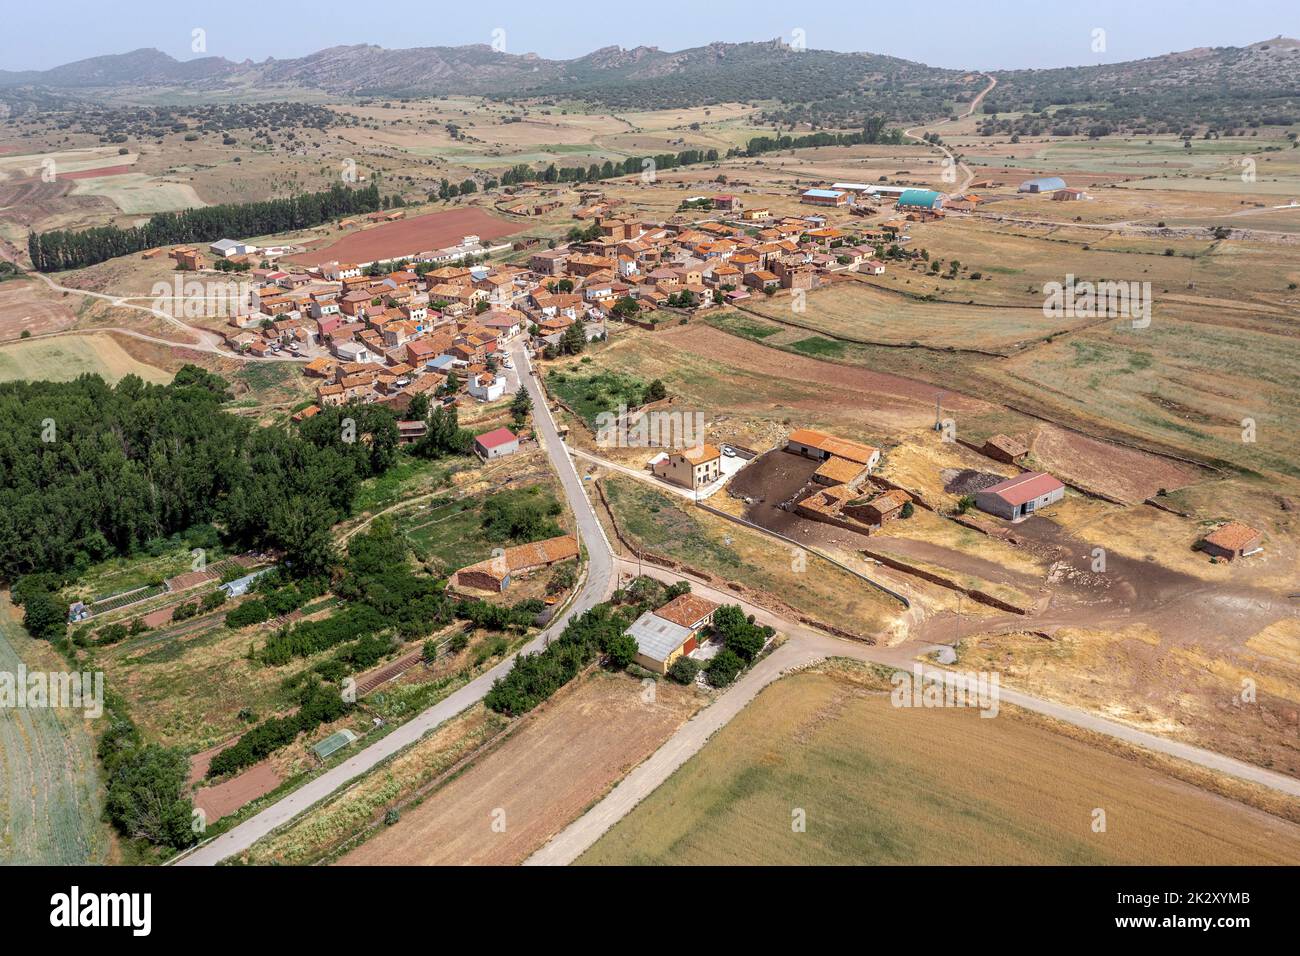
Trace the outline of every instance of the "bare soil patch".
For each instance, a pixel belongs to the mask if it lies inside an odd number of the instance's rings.
[[[659,747],[697,709],[701,700],[695,691],[662,681],[656,683],[654,700],[646,702],[640,682],[625,676],[596,672],[550,702],[503,743],[417,807],[341,860],[342,864],[432,865],[447,864],[509,865],[520,863]],[[505,822],[500,833],[493,829],[494,819]]]
[[[520,231],[518,225],[494,217],[477,207],[432,213],[355,232],[327,246],[289,257],[289,261],[309,266],[331,261],[362,263],[398,258],[454,245],[467,235],[476,235],[486,242]]]

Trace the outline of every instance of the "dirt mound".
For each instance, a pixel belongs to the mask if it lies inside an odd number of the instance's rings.
[[[964,468],[965,469],[943,469],[940,474],[944,483],[944,491],[950,494],[963,495],[974,494],[1006,480],[1003,476],[987,472]]]

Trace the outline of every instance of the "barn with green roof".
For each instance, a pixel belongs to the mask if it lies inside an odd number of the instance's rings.
[[[940,209],[943,204],[943,195],[937,191],[922,189],[907,189],[900,196],[897,203],[897,209],[912,209],[935,210]]]

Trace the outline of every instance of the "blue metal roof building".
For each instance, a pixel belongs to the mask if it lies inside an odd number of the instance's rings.
[[[1051,192],[1067,187],[1065,181],[1059,177],[1045,177],[1027,180],[1019,186],[1018,192],[1032,193]]]
[[[943,201],[942,194],[932,190],[918,189],[907,189],[898,197],[897,208],[908,208],[937,209],[942,207]]]

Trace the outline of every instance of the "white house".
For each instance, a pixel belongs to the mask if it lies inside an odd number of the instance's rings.
[[[498,374],[494,375],[488,374],[476,374],[471,376],[468,385],[468,391],[471,396],[480,401],[488,402],[496,400],[504,394],[506,383],[505,376]]]
[[[356,363],[369,363],[379,360],[364,343],[356,341],[350,341],[338,344],[335,349],[336,356],[342,361]]]
[[[233,255],[246,255],[256,251],[256,247],[249,244],[228,239],[222,239],[210,244],[209,249],[212,254],[219,257],[227,257]]]

